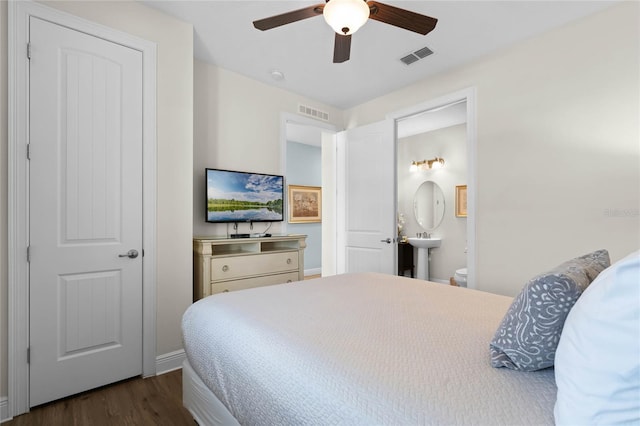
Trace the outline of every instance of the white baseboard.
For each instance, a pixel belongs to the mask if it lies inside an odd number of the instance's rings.
[[[179,350],[157,356],[156,359],[156,375],[159,375],[182,368],[182,362],[186,359],[186,355],[183,349]]]
[[[8,398],[6,397],[0,397],[0,423],[2,423],[8,421],[12,419],[13,418],[9,417],[8,410]]]
[[[320,275],[322,270],[321,268],[313,268],[311,269],[306,269],[304,270],[304,274],[305,276],[316,275]]]

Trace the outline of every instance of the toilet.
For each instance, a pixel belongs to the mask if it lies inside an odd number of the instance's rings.
[[[460,268],[462,269],[457,269],[454,275],[454,279],[457,285],[461,287],[467,287],[467,268]]]

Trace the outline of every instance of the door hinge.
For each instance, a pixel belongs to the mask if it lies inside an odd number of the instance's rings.
[[[26,155],[28,160],[30,160],[30,143],[28,143],[26,147]]]
[[[27,350],[27,363],[30,364],[30,347],[28,347]]]
[[[30,263],[30,246],[27,246],[27,262]]]
[[[30,61],[31,57],[31,46],[30,42],[28,43],[27,44],[27,57]]]

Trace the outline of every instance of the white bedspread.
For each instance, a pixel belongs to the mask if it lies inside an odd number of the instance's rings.
[[[301,282],[220,294],[198,301],[184,314],[183,329],[185,349],[191,366],[240,423],[246,425],[301,425],[358,424],[362,425],[465,424],[553,424],[553,407],[556,391],[552,369],[530,373],[491,368],[489,361],[489,342],[512,299],[508,297],[401,277],[367,273],[342,275]]]

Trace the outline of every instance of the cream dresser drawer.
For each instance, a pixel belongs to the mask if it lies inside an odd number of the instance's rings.
[[[302,280],[304,279],[304,250],[306,246],[306,235],[298,234],[274,235],[270,237],[242,238],[207,237],[193,238],[193,250],[194,272],[193,293],[195,301],[211,294]]]
[[[223,282],[219,282],[211,284],[210,294],[215,294],[225,292],[234,291],[257,287],[261,286],[279,284],[297,281],[299,280],[298,271],[288,273],[271,275],[259,277],[249,278],[238,280],[234,280]]]
[[[211,260],[211,282],[267,274],[298,270],[298,252],[277,253],[220,258],[215,258]]]

